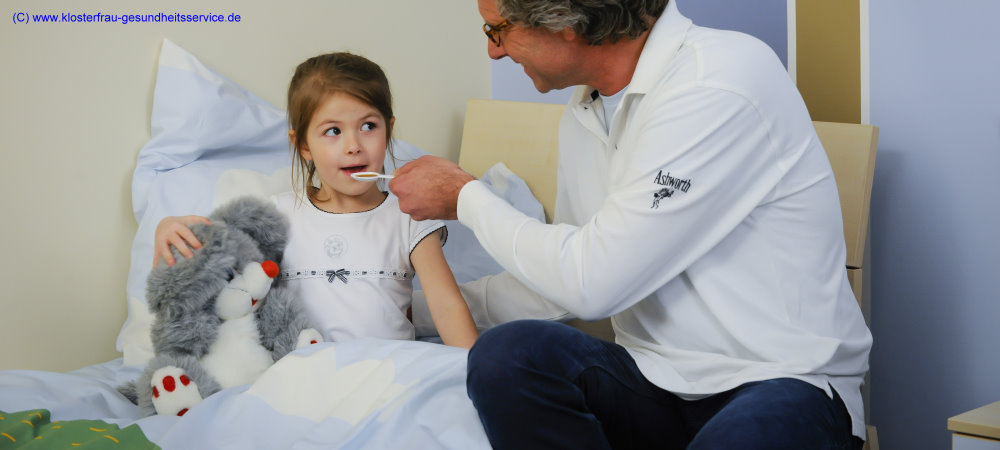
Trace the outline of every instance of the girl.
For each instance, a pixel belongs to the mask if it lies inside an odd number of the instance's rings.
[[[348,53],[330,53],[311,58],[298,66],[288,89],[289,135],[297,181],[295,190],[272,197],[276,205],[290,220],[289,242],[281,262],[281,278],[288,281],[327,340],[338,341],[363,337],[414,339],[414,327],[408,318],[414,274],[420,275],[431,315],[444,344],[470,348],[478,332],[441,249],[447,233],[440,221],[415,221],[399,210],[397,198],[378,189],[376,183],[352,179],[351,174],[364,171],[382,172],[386,151],[392,157],[391,133],[394,122],[388,80],[379,66],[365,58]],[[187,225],[209,220],[199,216],[165,217],[155,232],[155,253],[169,264],[175,263],[169,246],[175,246],[185,257],[201,246]]]

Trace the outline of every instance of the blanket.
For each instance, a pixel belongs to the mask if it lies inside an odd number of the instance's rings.
[[[112,446],[117,449],[155,449],[159,447],[147,440],[138,426],[134,425],[121,429],[115,425],[96,420],[77,420],[65,422],[60,421],[50,422],[50,412],[46,410],[32,410],[14,413],[0,411],[0,448],[21,450],[65,448],[106,448]]]
[[[362,339],[340,343],[322,343],[293,352],[274,364],[255,383],[222,390],[202,401],[181,417],[154,416],[141,417],[137,408],[115,390],[116,385],[139,376],[140,368],[121,365],[121,359],[67,373],[32,371],[0,371],[0,408],[5,419],[0,424],[0,448],[14,448],[15,442],[41,441],[61,435],[73,443],[92,443],[98,448],[109,448],[113,444],[125,444],[114,448],[212,449],[225,448],[363,448],[484,449],[490,447],[475,410],[465,391],[466,350],[427,342]]]

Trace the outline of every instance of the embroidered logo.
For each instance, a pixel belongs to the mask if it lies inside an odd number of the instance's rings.
[[[331,235],[323,242],[323,247],[327,255],[331,258],[337,258],[346,252],[347,248],[347,243],[344,237],[337,235]]]
[[[660,170],[653,181],[656,185],[664,186],[653,193],[653,202],[650,209],[658,209],[660,201],[665,198],[671,198],[678,190],[685,194],[691,187],[691,179],[679,179],[672,176],[669,172],[665,174]]]

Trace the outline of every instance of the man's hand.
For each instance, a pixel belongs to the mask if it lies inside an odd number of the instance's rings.
[[[450,220],[457,219],[457,204],[459,192],[466,183],[476,179],[453,162],[444,158],[427,155],[405,165],[394,172],[394,177],[389,184],[389,188],[399,199],[400,210],[417,220],[435,219]]]

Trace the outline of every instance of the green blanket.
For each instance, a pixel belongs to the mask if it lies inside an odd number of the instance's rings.
[[[41,409],[9,413],[0,410],[0,450],[15,449],[159,449],[158,446],[148,441],[140,428],[134,424],[122,429],[115,425],[97,420],[79,420],[50,422],[50,414],[48,410]]]

